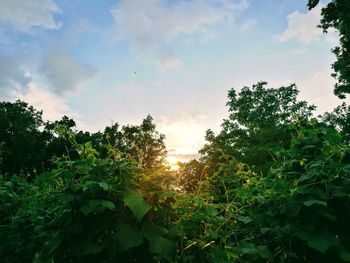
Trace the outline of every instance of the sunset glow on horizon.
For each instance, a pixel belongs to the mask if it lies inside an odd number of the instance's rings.
[[[308,13],[306,1],[278,0],[261,1],[255,0],[194,0],[188,1],[148,0],[144,1],[134,0],[83,1],[75,0],[41,0],[39,4],[31,4],[27,1],[14,1],[4,0],[0,17],[0,96],[2,100],[22,99],[43,112],[46,119],[55,120],[67,115],[75,119],[79,129],[91,131],[101,130],[112,122],[123,124],[140,123],[147,114],[152,115],[160,132],[165,134],[170,157],[185,160],[193,158],[204,143],[205,130],[210,129],[219,132],[221,120],[227,117],[227,91],[233,87],[239,90],[263,80],[268,82],[270,87],[278,87],[295,82],[300,90],[300,98],[316,105],[319,113],[330,110],[340,102],[332,93],[331,63],[335,60],[331,50],[339,40],[338,35],[334,32],[324,35],[318,26],[320,19],[321,4]],[[16,8],[18,13],[9,16],[11,8]]]

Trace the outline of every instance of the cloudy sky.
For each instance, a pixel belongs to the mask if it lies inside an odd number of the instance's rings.
[[[76,119],[79,129],[97,131],[114,122],[135,124],[140,123],[147,114],[151,114],[156,121],[159,130],[167,136],[167,146],[172,154],[194,154],[203,142],[205,130],[209,128],[218,130],[221,120],[227,116],[226,101],[227,91],[233,87],[239,89],[265,79],[273,88],[295,82],[301,91],[300,97],[318,106],[319,113],[329,110],[341,102],[332,94],[331,62],[335,59],[329,50],[337,44],[338,38],[336,32],[325,35],[316,27],[320,18],[320,6],[308,13],[306,6],[307,0],[102,0],[0,0],[0,100],[22,99],[44,111],[44,117],[51,120],[59,119],[64,114]]]

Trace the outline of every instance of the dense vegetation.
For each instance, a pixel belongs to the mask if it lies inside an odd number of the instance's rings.
[[[264,81],[250,87],[245,87],[238,91],[232,88],[228,93],[228,118],[223,121],[221,131],[217,134],[208,129],[205,144],[200,151],[200,159],[182,163],[177,171],[170,170],[165,158],[166,152],[163,135],[157,132],[152,116],[147,116],[140,125],[129,125],[120,127],[117,123],[105,128],[103,132],[92,133],[77,130],[74,120],[64,116],[56,122],[43,121],[41,112],[22,101],[0,103],[0,254],[1,262],[251,262],[350,262],[350,252],[350,107],[344,103],[322,116],[314,117],[315,106],[297,99],[298,91],[296,84],[272,89]],[[343,38],[337,62],[333,66],[338,75],[337,95],[348,93],[348,65],[341,64],[349,55],[346,45],[349,37],[348,16],[342,15],[337,7],[349,7],[349,1],[333,0],[323,10],[322,27],[336,27]],[[319,2],[310,0],[308,7],[312,8]]]

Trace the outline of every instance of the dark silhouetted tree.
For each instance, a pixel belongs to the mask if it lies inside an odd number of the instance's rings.
[[[345,98],[346,94],[350,93],[350,0],[332,0],[324,7],[323,7],[321,12],[322,18],[320,22],[320,26],[326,34],[330,29],[336,29],[339,33],[340,37],[340,41],[339,46],[335,47],[332,51],[336,57],[336,61],[332,65],[334,72],[332,75],[337,81],[335,85],[334,92],[339,98]],[[309,9],[311,9],[318,5],[320,1],[318,0],[309,0],[308,5]]]

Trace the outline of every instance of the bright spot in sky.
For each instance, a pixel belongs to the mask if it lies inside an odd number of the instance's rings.
[[[205,141],[204,140],[205,132],[206,128],[202,122],[201,118],[196,119],[192,117],[184,117],[170,120],[166,119],[161,119],[159,122],[158,128],[160,132],[166,135],[166,139],[165,142],[168,148],[168,154],[167,161],[172,165],[174,169],[177,167],[176,162],[184,162],[188,161],[197,157],[198,150],[201,148]]]
[[[182,161],[180,161],[180,160],[172,156],[169,156],[166,158],[169,163],[170,167],[171,170],[175,171],[179,169],[181,167],[177,164]]]

